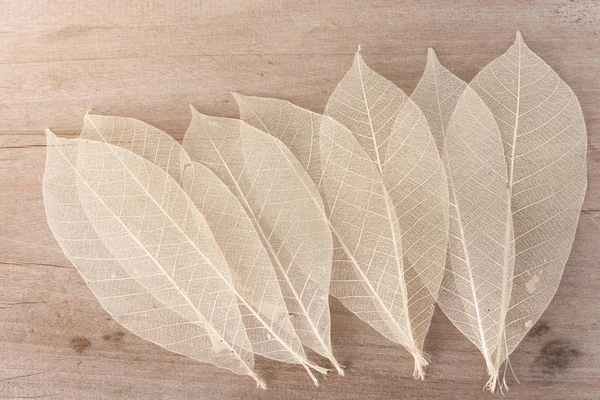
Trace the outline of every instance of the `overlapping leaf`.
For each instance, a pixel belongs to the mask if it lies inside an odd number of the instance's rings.
[[[514,247],[509,194],[507,190],[508,181],[499,130],[490,111],[476,93],[439,63],[434,52],[430,48],[426,69],[412,96],[422,109],[434,133],[447,170],[450,199],[450,218],[447,266],[438,303],[451,321],[483,354],[490,379],[489,387],[495,389],[500,371],[500,355],[506,352],[504,338],[505,317],[511,292],[514,261]]]
[[[518,32],[514,45],[502,56],[485,67],[470,84],[470,89],[463,93],[467,85],[442,66],[431,50],[426,70],[412,97],[423,110],[442,151],[450,118],[478,120],[470,122],[469,126],[482,121],[501,137],[506,164],[506,189],[514,232],[515,262],[510,285],[510,298],[499,303],[498,311],[492,319],[498,324],[500,345],[485,346],[474,322],[481,319],[483,327],[490,323],[485,319],[487,306],[482,304],[479,309],[483,313],[467,322],[467,317],[443,305],[445,297],[440,297],[440,304],[456,325],[483,351],[491,376],[489,388],[493,391],[499,383],[497,375],[500,367],[546,308],[558,285],[572,242],[586,186],[585,127],[582,114],[575,95],[550,67],[527,47]],[[453,108],[468,97],[472,99],[468,112],[462,107]],[[495,119],[495,125],[488,122],[490,114]]]
[[[243,121],[204,116],[195,111],[183,144],[190,155],[168,134],[134,119],[86,115],[81,139],[64,140],[47,131],[48,148],[43,196],[49,224],[58,242],[107,311],[127,329],[171,351],[252,377],[261,388],[266,386],[254,371],[254,354],[304,366],[316,384],[312,370],[328,372],[307,359],[303,345],[330,359],[340,374],[344,372],[332,353],[328,294],[330,290],[349,309],[389,339],[404,346],[415,358],[415,377],[423,377],[427,360],[422,350],[436,301],[459,330],[482,352],[490,378],[488,389],[506,388],[499,369],[540,316],[555,293],[571,248],[586,187],[586,132],[581,109],[573,92],[544,61],[527,48],[519,32],[513,46],[466,84],[441,65],[431,48],[423,77],[411,97],[365,65],[360,53],[329,99],[324,116],[279,100],[235,95]]]
[[[450,119],[445,140],[444,156],[446,161],[451,201],[447,272],[444,278],[438,302],[448,317],[482,352],[490,378],[489,387],[494,390],[500,371],[501,359],[506,350],[504,333],[506,312],[511,293],[514,261],[514,245],[507,175],[498,128],[491,113],[473,90],[467,87],[463,92]]]
[[[314,185],[301,166],[285,146],[275,138],[238,120],[205,116],[193,110],[192,121],[184,139],[184,146],[193,160],[201,162],[208,167],[228,185],[244,207],[257,230],[277,272],[288,309],[297,332],[303,343],[325,357],[329,358],[340,374],[344,372],[333,356],[330,339],[330,320],[328,298],[332,256],[332,239],[328,224],[323,215],[323,203]]]
[[[424,340],[429,327],[444,268],[448,233],[448,197],[445,171],[425,117],[417,105],[411,100],[393,83],[370,69],[364,62],[359,52],[355,57],[352,67],[338,85],[328,101],[326,113],[349,128],[368,154],[382,176],[390,202],[389,207],[394,209],[399,222],[402,244],[403,271],[405,276],[411,329],[418,347],[422,349]]]
[[[422,352],[423,341],[428,328],[443,264],[446,236],[447,199],[444,172],[432,138],[417,107],[413,104],[402,107],[406,96],[391,92],[381,95],[401,109],[386,115],[392,122],[382,123],[386,130],[380,130],[390,144],[382,145],[388,152],[380,162],[373,161],[380,150],[369,137],[361,138],[367,151],[350,131],[334,119],[305,110],[283,101],[236,95],[242,119],[278,138],[284,142],[308,172],[324,198],[326,214],[336,241],[331,290],[349,309],[388,338],[405,346],[415,358],[415,376],[423,378],[423,368],[427,363]],[[416,145],[419,150],[411,160],[423,160],[415,169],[419,170],[426,163],[438,164],[423,176],[426,185],[430,184],[436,194],[426,193],[425,202],[437,196],[433,208],[438,207],[440,218],[431,225],[426,221],[417,228],[418,222],[428,213],[421,214],[419,201],[408,195],[412,191],[420,192],[422,183],[412,179],[410,168],[402,164],[401,151]],[[411,232],[406,238],[410,249],[420,246],[413,238],[425,231],[433,231],[434,238],[423,249],[438,247],[437,271],[427,270],[426,256],[416,250],[406,262],[403,258],[401,223]],[[405,139],[399,136],[416,126],[424,142],[416,144],[417,135]],[[405,207],[418,209],[413,215],[405,214]],[[347,104],[340,104],[339,109],[348,108]],[[383,171],[386,160],[390,166]]]
[[[425,70],[418,84],[411,95],[411,99],[420,107],[429,124],[430,130],[436,141],[439,153],[443,154],[444,143],[449,121],[459,99],[467,85],[466,83],[456,76],[442,65],[437,58],[434,50],[429,47],[427,62]]]
[[[60,139],[47,131],[48,148],[44,186],[44,198],[49,225],[66,255],[76,267],[101,303],[114,319],[136,334],[172,351],[253,377],[261,387],[265,384],[253,371],[253,351],[245,329],[227,264],[205,221],[179,186],[162,170],[151,163],[125,150],[100,142]]]
[[[252,222],[235,196],[215,174],[202,165],[191,161],[181,146],[167,134],[149,125],[135,119],[86,115],[82,137],[106,142],[125,148],[145,158],[169,173],[181,186],[204,217],[222,251],[232,273],[234,286],[241,297],[240,305],[248,336],[253,346],[254,353],[284,362],[300,362],[323,373],[327,372],[307,360],[292,325],[279,287],[275,270]],[[317,383],[311,372],[307,369],[313,380]]]
[[[580,105],[574,93],[552,68],[528,48],[518,32],[516,40],[506,53],[486,66],[469,84],[490,109],[498,125],[503,142],[508,174],[508,190],[510,195],[515,238],[515,270],[512,294],[506,318],[506,342],[507,350],[502,359],[508,357],[547,307],[556,291],[571,249],[586,188],[586,129]]]

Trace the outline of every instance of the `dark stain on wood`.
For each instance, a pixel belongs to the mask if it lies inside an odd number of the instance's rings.
[[[581,356],[580,350],[578,350],[568,342],[561,340],[554,340],[549,342],[540,350],[540,354],[536,359],[533,366],[534,370],[541,372],[548,381],[552,379],[569,368],[572,363]]]
[[[529,337],[534,338],[538,338],[542,336],[543,336],[550,331],[550,327],[549,326],[545,321],[541,320],[540,319],[533,327],[528,334]]]
[[[125,333],[121,331],[117,331],[111,334],[104,334],[102,337],[103,340],[107,341],[111,341],[120,342],[125,335]]]
[[[87,338],[83,337],[76,337],[72,339],[70,343],[70,347],[76,351],[77,353],[81,353],[87,348],[92,345],[91,344],[91,343]]]

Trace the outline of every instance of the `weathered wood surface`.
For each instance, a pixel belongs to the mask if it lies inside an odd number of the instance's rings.
[[[338,359],[348,367],[345,379],[332,374],[316,389],[300,367],[259,360],[257,367],[270,386],[266,392],[256,390],[251,380],[170,353],[129,333],[108,317],[54,241],[45,220],[41,191],[45,154],[43,128],[50,127],[61,135],[77,135],[85,110],[146,120],[180,139],[189,121],[189,102],[205,113],[233,116],[237,113],[229,92],[282,97],[313,110],[322,111],[329,94],[350,65],[358,43],[364,47],[364,57],[371,66],[409,92],[414,88],[425,65],[427,46],[435,47],[442,62],[466,81],[511,44],[516,30],[521,30],[529,46],[546,60],[578,94],[586,118],[589,136],[589,189],[572,253],[556,297],[545,314],[515,352],[511,364],[520,384],[509,376],[509,399],[600,399],[600,12],[600,3],[593,1],[477,1],[447,2],[428,0],[411,2],[373,1],[336,2],[176,1],[0,1],[0,6],[0,398],[113,399],[386,399],[455,399],[492,398],[481,390],[487,378],[482,357],[438,310],[425,346],[433,361],[426,382],[412,380],[412,361],[407,352],[380,336],[332,299],[333,347]]]

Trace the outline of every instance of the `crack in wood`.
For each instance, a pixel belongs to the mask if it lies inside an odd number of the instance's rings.
[[[0,382],[4,382],[6,381],[18,379],[28,377],[34,376],[47,373],[47,371],[43,371],[41,372],[33,373],[22,375],[15,376],[6,378],[0,379]],[[21,398],[23,397],[18,397]]]
[[[21,266],[34,266],[51,267],[56,268],[71,269],[75,268],[72,266],[67,266],[52,264],[41,263],[29,262],[31,263],[23,262],[16,262],[0,261],[0,265]]]

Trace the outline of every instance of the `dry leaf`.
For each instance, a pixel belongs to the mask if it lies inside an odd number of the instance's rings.
[[[517,33],[515,42],[506,53],[486,66],[470,84],[490,109],[498,125],[504,145],[508,175],[508,189],[510,194],[515,238],[515,265],[512,295],[506,318],[506,353],[502,355],[502,361],[509,356],[547,307],[556,291],[571,249],[586,188],[586,128],[579,102],[573,92],[551,67],[529,49],[523,41],[521,34]]]
[[[302,344],[329,358],[340,374],[344,372],[331,353],[328,290],[349,309],[386,337],[406,347],[415,359],[415,377],[423,378],[427,360],[422,350],[436,299],[450,320],[483,354],[490,377],[487,386],[491,391],[507,389],[500,368],[549,304],[557,288],[571,248],[586,187],[586,132],[582,112],[574,93],[546,63],[533,53],[518,36],[506,53],[489,64],[468,85],[441,65],[430,48],[424,75],[410,98],[392,83],[370,69],[357,53],[353,65],[332,94],[324,117],[280,100],[235,95],[243,121],[203,116],[195,111],[184,142],[192,157],[169,135],[138,120],[86,115],[82,139],[64,140],[47,131],[48,149],[44,179],[44,202],[50,226],[59,244],[106,310],[128,330],[171,351],[252,377],[261,388],[266,386],[254,371],[254,354],[302,365],[317,385],[312,370],[328,372],[307,359]]]
[[[295,328],[303,344],[329,359],[342,376],[343,370],[333,356],[330,339],[330,319],[328,298],[332,256],[332,239],[327,221],[323,216],[323,203],[314,185],[301,166],[285,146],[275,138],[238,120],[205,116],[192,109],[193,117],[184,140],[184,147],[194,161],[201,162],[217,174],[230,188],[244,206],[270,256],[281,283],[281,288]]]
[[[141,121],[125,118],[86,115],[82,137],[89,139],[104,141],[127,149],[147,159],[166,171],[177,180],[204,217],[222,251],[232,273],[234,287],[249,305],[240,303],[243,318],[254,353],[284,362],[301,363],[323,373],[327,371],[307,360],[291,323],[277,280],[273,265],[252,222],[235,196],[215,174],[201,164],[192,162],[181,146],[167,134]],[[317,381],[307,367],[310,376],[316,385]]]
[[[389,142],[394,131],[399,137],[398,128],[393,126],[397,120],[398,113],[402,107],[406,105],[409,99],[396,85],[369,68],[363,60],[359,49],[350,69],[338,84],[327,103],[325,114],[333,118],[347,127],[354,135],[365,151],[376,164],[377,168],[381,171],[386,163],[385,155],[394,152],[389,149]],[[424,131],[423,126],[416,121],[419,125],[417,130]]]
[[[427,62],[425,70],[417,86],[411,95],[411,98],[421,109],[426,118],[432,134],[435,137],[439,153],[442,154],[448,123],[459,99],[467,85],[467,84],[440,64],[433,49],[429,48]]]
[[[331,293],[341,301],[346,307],[389,339],[406,347],[415,359],[415,377],[423,377],[423,367],[428,364],[422,352],[423,331],[413,330],[411,324],[414,320],[409,309],[413,304],[428,297],[410,297],[406,287],[406,278],[414,279],[413,275],[404,275],[400,227],[391,196],[387,189],[378,167],[349,130],[333,119],[302,109],[284,101],[236,95],[242,119],[283,141],[308,172],[324,199],[326,216],[334,236],[336,246],[332,271]],[[429,301],[420,311],[427,312],[433,307]]]
[[[264,382],[253,371],[253,351],[245,329],[227,264],[205,221],[184,192],[164,171],[151,163],[123,149],[100,142],[60,139],[47,130],[48,149],[43,188],[46,212],[50,228],[66,255],[76,267],[100,302],[115,320],[134,333],[167,349],[195,359],[253,377],[259,386],[265,388]]]
[[[174,178],[177,183],[181,184],[184,170],[190,166],[191,160],[180,144],[167,134],[160,130],[144,122],[131,118],[98,115],[87,113],[84,118],[84,122],[80,137],[82,139],[105,142],[128,150],[146,159],[161,168]]]
[[[509,303],[501,307],[506,307],[502,348],[485,360],[496,375],[487,383],[492,392],[498,384],[497,371],[543,312],[556,290],[571,247],[586,186],[586,138],[583,117],[578,103],[573,93],[546,63],[529,50],[518,32],[516,42],[506,53],[483,69],[470,85],[475,90],[467,95],[473,97],[476,92],[489,109],[497,124],[498,132],[502,139],[507,171],[506,184],[511,208],[515,247],[514,275]],[[430,49],[427,68],[412,97],[422,108],[440,145],[447,131],[447,122],[466,84],[442,66]],[[480,119],[488,112],[474,111],[470,117]],[[482,340],[475,335],[471,340],[476,344]],[[463,332],[470,329],[463,324]],[[507,388],[504,381],[500,389]]]
[[[409,323],[417,344],[421,350],[431,320],[444,269],[448,236],[448,194],[444,168],[426,120],[419,107],[394,84],[369,68],[363,61],[359,50],[351,68],[338,85],[328,101],[326,113],[349,128],[363,148],[368,154],[382,176],[393,208],[398,218],[401,233],[403,262],[408,298]]]
[[[490,379],[488,386],[494,391],[500,373],[501,355],[505,353],[505,339],[504,335],[505,317],[511,292],[514,261],[514,245],[507,176],[499,130],[491,113],[476,93],[467,87],[459,99],[448,125],[445,138],[444,157],[447,169],[450,197],[450,219],[447,267],[438,299],[438,304],[457,328],[478,347],[483,354]]]
[[[472,89],[440,64],[433,50],[429,48],[426,69],[411,97],[421,108],[428,121],[447,168],[450,197],[450,218],[447,266],[438,303],[450,320],[483,354],[490,379],[488,386],[494,391],[498,379],[500,366],[499,357],[505,351],[504,342],[505,317],[512,285],[514,243],[512,237],[507,186],[508,180],[504,163],[499,130],[489,109]]]

